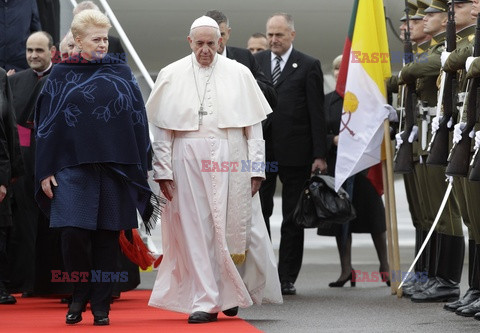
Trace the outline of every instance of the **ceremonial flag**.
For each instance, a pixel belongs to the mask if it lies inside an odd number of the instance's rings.
[[[337,153],[337,160],[335,174],[335,187],[337,191],[348,177],[379,163],[381,159],[381,146],[384,134],[383,123],[389,112],[385,107],[386,97],[385,79],[391,76],[390,62],[383,4],[383,0],[355,0],[349,32],[345,46],[337,87],[337,92],[344,97],[344,101]]]

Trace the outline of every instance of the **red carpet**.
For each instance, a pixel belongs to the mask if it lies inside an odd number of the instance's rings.
[[[115,301],[112,305],[109,317],[110,321],[110,326],[93,326],[93,316],[88,308],[82,315],[83,321],[74,325],[65,325],[65,318],[67,308],[66,304],[61,304],[58,298],[22,298],[18,294],[16,305],[0,305],[0,332],[91,332],[95,331],[108,332],[172,332],[245,333],[261,331],[238,317],[227,317],[220,313],[217,322],[202,324],[187,324],[188,315],[161,310],[147,305],[151,290],[136,290],[120,294],[121,298]]]

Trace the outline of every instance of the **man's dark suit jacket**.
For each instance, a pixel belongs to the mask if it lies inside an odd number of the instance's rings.
[[[327,153],[326,142],[326,124],[324,110],[323,74],[321,68],[320,61],[314,58],[293,49],[287,62],[275,86],[277,93],[277,105],[269,116],[270,126],[264,133],[267,147],[272,146],[273,154],[267,151],[267,160],[272,161],[277,161],[279,165],[290,166],[303,166],[311,164],[315,158],[326,158]],[[255,53],[254,57],[267,77],[271,82],[271,50]]]
[[[12,178],[17,178],[23,174],[23,163],[20,149],[15,116],[13,108],[12,99],[9,83],[6,72],[0,67],[0,185],[4,185],[8,188],[7,195],[0,204],[0,227],[12,226],[10,199],[10,190],[9,186]]]
[[[277,103],[277,94],[275,89],[271,83],[271,80],[268,79],[262,71],[251,52],[249,50],[235,47],[226,46],[226,54],[227,58],[233,59],[240,63],[249,68],[251,72],[257,81],[258,84],[269,104],[273,109]]]

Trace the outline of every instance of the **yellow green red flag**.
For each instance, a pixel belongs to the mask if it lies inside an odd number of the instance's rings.
[[[337,90],[344,98],[344,103],[339,138],[335,176],[336,180],[335,186],[337,190],[348,177],[379,163],[381,147],[383,136],[383,121],[387,117],[385,80],[391,76],[391,72],[383,0],[356,0],[354,4],[348,37],[345,46]],[[344,82],[344,92],[342,95],[342,78]],[[351,37],[351,45],[348,41]]]

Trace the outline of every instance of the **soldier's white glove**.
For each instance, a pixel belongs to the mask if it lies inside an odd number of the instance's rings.
[[[477,57],[473,57],[471,56],[467,58],[465,65],[466,71],[468,72],[473,62],[476,58]]]
[[[447,60],[451,53],[452,52],[443,51],[441,54],[441,65],[443,68]]]
[[[460,142],[462,137],[461,135],[463,130],[466,125],[466,123],[464,122],[458,122],[454,127],[453,136],[453,140],[452,140],[454,144],[458,144],[458,142]]]
[[[395,135],[396,143],[396,150],[398,150],[403,143],[403,141],[401,137],[402,133],[403,135],[403,130],[402,132],[400,132]]]
[[[446,175],[446,180],[445,181],[449,183],[453,183],[453,176]]]
[[[431,127],[432,125],[431,132],[432,134],[436,133],[437,130],[438,132],[440,122],[442,121],[443,117],[444,116],[435,116],[432,120]],[[449,128],[450,129],[452,127],[453,123],[452,117],[451,116],[449,120],[447,123],[447,128]]]
[[[414,125],[412,128],[412,130],[409,136],[408,141],[408,142],[412,143],[412,142],[417,140],[418,134],[418,126]]]
[[[439,124],[442,118],[442,116],[436,116],[432,119],[431,126],[431,131],[432,135],[436,133],[436,132],[439,128]]]
[[[398,116],[397,112],[392,106],[388,104],[384,104],[384,106],[388,111],[388,120],[391,122],[398,122]]]
[[[480,131],[477,131],[475,134],[475,143],[474,148],[475,150],[480,149]]]
[[[460,122],[454,126],[453,140],[453,143],[458,144],[458,142],[460,142],[462,138],[462,132],[466,125],[466,123],[462,122]],[[472,131],[469,132],[469,136],[470,138],[474,138],[475,136],[475,132],[472,128]]]
[[[412,128],[412,130],[408,138],[408,142],[411,143],[416,140],[417,140],[418,132],[418,126],[414,125]],[[396,143],[396,149],[398,150],[403,142],[401,135],[405,132],[403,131],[401,132],[400,132],[395,135]]]

